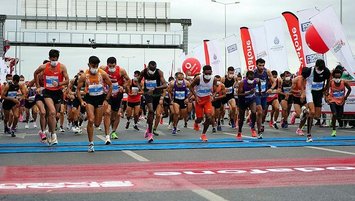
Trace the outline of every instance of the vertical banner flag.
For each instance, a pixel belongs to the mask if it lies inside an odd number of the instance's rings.
[[[1,56],[0,59],[0,84],[6,81],[6,75],[9,74],[9,69],[5,62],[5,61]]]
[[[327,46],[338,60],[346,69],[351,76],[355,78],[355,59],[353,58],[353,54],[350,47],[345,34],[339,18],[332,7],[328,7],[320,12],[316,15],[309,19]]]
[[[285,70],[289,71],[290,69],[288,65],[288,59],[287,52],[285,44],[285,34],[283,24],[281,17],[278,17],[273,19],[267,20],[264,23],[265,30],[266,34],[266,39],[269,56],[269,64],[266,63],[266,67],[267,66],[271,69],[278,71],[279,74],[284,72]]]
[[[315,52],[309,48],[306,42],[305,37],[306,32],[309,26],[311,25],[310,18],[315,15],[319,13],[319,11],[315,8],[312,8],[303,10],[297,12],[297,17],[298,15],[300,29],[302,41],[302,44],[304,44],[303,49],[305,61],[305,66],[308,67],[312,67],[314,66],[317,59],[324,59],[325,61],[325,57],[321,54]]]
[[[225,69],[222,63],[222,55],[220,51],[221,49],[221,47],[218,41],[216,40],[212,40],[214,41],[207,41],[205,47],[206,63],[207,65],[207,58],[209,62],[209,65],[211,65],[213,72],[214,75],[220,75],[224,74]]]
[[[237,74],[242,72],[240,60],[239,51],[238,53],[237,39],[235,35],[234,35],[227,37],[225,40],[225,46],[227,53],[227,67],[232,66],[234,67],[236,75]]]
[[[252,70],[254,70],[256,66],[256,61],[253,46],[248,28],[246,27],[241,27],[240,30],[242,44],[245,60],[246,65],[246,69],[247,71]]]
[[[266,34],[264,26],[260,26],[255,28],[250,28],[249,31],[253,46],[254,51],[256,58],[257,59],[261,58],[265,60],[266,64],[266,66],[269,66],[269,56],[266,38]]]
[[[288,29],[291,36],[292,41],[298,57],[300,62],[300,67],[298,72],[299,74],[302,72],[302,68],[306,66],[304,55],[304,51],[303,50],[304,46],[306,46],[305,42],[303,42],[301,35],[299,21],[297,17],[297,16],[292,13],[287,11],[288,12],[283,12],[282,14],[285,19],[287,23]]]

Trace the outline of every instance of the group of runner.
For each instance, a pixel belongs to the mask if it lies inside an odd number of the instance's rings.
[[[64,132],[63,124],[66,114],[68,124],[67,128],[78,134],[83,132],[81,128],[83,121],[87,121],[87,131],[89,142],[88,152],[94,152],[94,127],[100,128],[102,122],[104,128],[106,145],[111,144],[111,139],[118,139],[118,128],[121,118],[127,118],[125,129],[129,128],[133,118],[133,129],[139,130],[138,123],[145,114],[147,126],[144,136],[150,144],[158,134],[157,129],[163,118],[168,117],[172,135],[176,135],[179,130],[178,125],[179,121],[183,119],[185,128],[189,119],[194,121],[194,130],[199,131],[201,122],[203,125],[200,139],[204,142],[208,141],[207,134],[208,128],[212,125],[212,132],[221,131],[225,116],[229,117],[229,124],[232,128],[237,129],[236,138],[241,139],[244,134],[242,130],[244,124],[250,126],[251,137],[262,139],[265,131],[264,124],[270,106],[271,106],[269,126],[278,129],[279,113],[281,108],[281,128],[288,128],[289,123],[294,124],[299,117],[299,125],[296,131],[297,135],[304,136],[303,128],[307,122],[306,141],[311,143],[313,119],[320,119],[323,97],[330,106],[332,113],[332,129],[331,136],[336,136],[336,120],[341,120],[345,101],[351,92],[351,87],[347,81],[340,79],[342,75],[342,68],[336,67],[332,72],[325,66],[325,62],[321,59],[317,60],[315,67],[303,69],[299,75],[293,75],[287,70],[278,77],[278,72],[266,69],[264,59],[257,59],[255,71],[247,71],[244,78],[240,73],[236,74],[234,67],[229,67],[225,76],[213,75],[213,68],[209,65],[203,66],[202,73],[192,76],[186,76],[180,71],[166,81],[162,70],[158,69],[155,61],[150,61],[145,69],[141,71],[135,71],[132,80],[123,68],[117,65],[116,57],[109,57],[105,65],[100,65],[101,61],[97,56],[90,56],[87,69],[79,70],[73,79],[69,79],[66,66],[58,61],[60,51],[52,49],[49,53],[49,60],[45,60],[35,71],[32,81],[25,82],[23,76],[13,75],[6,76],[7,82],[1,89],[2,106],[4,115],[4,132],[16,138],[16,130],[20,114],[25,113],[26,128],[28,128],[31,112],[35,128],[37,115],[39,114],[40,129],[38,133],[41,141],[53,146],[59,142],[56,132]]]

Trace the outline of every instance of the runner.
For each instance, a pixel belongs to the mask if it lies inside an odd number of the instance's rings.
[[[154,119],[154,114],[160,115],[163,109],[163,102],[164,98],[163,93],[167,87],[167,84],[164,78],[163,72],[159,69],[157,69],[157,65],[155,61],[151,61],[148,63],[148,67],[141,71],[138,81],[139,85],[138,84],[139,89],[144,91],[145,104],[147,105],[148,111],[148,116],[147,121],[148,127],[146,131],[145,136],[149,143],[153,142],[153,136],[152,132],[153,132],[152,128]],[[144,85],[142,89],[141,82],[144,77]]]
[[[141,95],[144,93],[138,89],[138,79],[140,75],[140,71],[135,71],[134,73],[134,77],[131,81],[130,85],[128,85],[126,89],[128,93],[127,113],[126,117],[127,117],[126,129],[130,128],[129,127],[131,118],[133,112],[134,120],[134,124],[133,128],[138,131],[139,131],[138,124],[140,109],[141,99]]]
[[[76,76],[70,82],[68,87],[70,96],[74,96],[70,98],[72,98],[72,105],[71,109],[69,113],[69,117],[70,117],[72,123],[71,128],[72,126],[71,130],[75,133],[81,133],[81,130],[79,126],[79,120],[80,112],[82,109],[79,98],[77,96],[77,92],[76,94],[78,83],[79,78],[84,74],[84,70],[80,70]],[[85,86],[83,86],[80,90],[81,97],[83,98],[85,95]]]
[[[267,97],[267,104],[265,112],[265,114],[267,114],[269,106],[270,104],[272,107],[272,109],[270,113],[270,117],[269,126],[275,128],[275,129],[279,129],[277,124],[277,120],[279,115],[279,111],[280,105],[278,97],[280,92],[281,92],[281,79],[278,78],[278,74],[277,71],[273,70],[271,73],[273,77],[275,82],[276,82],[276,86],[275,87]],[[269,80],[268,87],[270,89],[272,85],[271,80]],[[266,115],[264,115],[264,119],[266,116]]]
[[[99,58],[95,56],[90,56],[88,66],[89,68],[79,77],[76,93],[82,107],[85,107],[86,109],[88,121],[87,125],[87,129],[89,144],[88,152],[94,152],[94,123],[97,128],[102,123],[103,108],[106,108],[110,99],[112,91],[112,83],[109,77],[104,70],[98,67],[100,62]],[[110,135],[106,131],[106,137],[105,144],[107,145],[111,144]],[[80,89],[84,86],[86,90],[86,94],[83,100],[82,96]],[[104,86],[108,86],[107,94],[104,93]]]
[[[55,132],[56,124],[56,115],[60,110],[60,106],[62,99],[63,95],[62,91],[62,87],[68,84],[69,82],[66,66],[58,62],[59,55],[59,51],[53,49],[49,51],[49,58],[50,62],[42,65],[37,68],[34,73],[34,78],[36,82],[37,91],[38,95],[42,91],[39,84],[39,80],[38,75],[43,71],[44,86],[43,95],[48,114],[47,115],[49,131],[50,135],[47,139],[49,145],[54,145],[58,144],[57,135]]]
[[[224,85],[221,81],[221,77],[218,75],[217,74],[214,78],[217,82],[217,87],[215,91],[213,92],[213,96],[212,105],[214,109],[213,111],[212,124],[212,132],[215,133],[216,131],[216,122],[217,124],[217,129],[218,131],[222,131],[221,122],[221,117],[223,120],[224,116],[224,111],[222,117],[222,112],[224,108],[224,104],[222,104],[223,99],[226,97],[226,89]]]
[[[258,138],[262,138],[263,136],[264,129],[263,120],[265,115],[267,115],[263,112],[266,110],[268,93],[269,95],[273,89],[274,90],[276,86],[276,82],[275,82],[270,70],[265,68],[265,62],[266,61],[261,58],[260,58],[256,60],[256,65],[257,67],[254,72],[254,76],[261,85],[261,92],[258,87],[256,92],[260,92],[262,93],[256,93],[256,112],[257,118],[256,116],[258,131]],[[270,87],[271,88],[267,88],[267,84],[270,82],[272,83]]]
[[[26,120],[25,129],[27,129],[29,128],[30,110],[32,110],[33,126],[35,128],[37,128],[36,119],[37,121],[38,108],[36,105],[35,96],[36,98],[36,87],[34,84],[34,79],[32,82],[28,82],[27,86],[25,104],[25,109],[26,117],[25,122]]]
[[[313,141],[311,133],[312,123],[313,125],[313,119],[319,119],[321,115],[322,100],[324,93],[328,91],[329,85],[330,73],[329,69],[325,65],[324,60],[318,59],[315,64],[315,67],[310,68],[306,71],[302,73],[303,78],[306,79],[306,87],[305,89],[306,99],[309,111],[309,116],[307,120],[307,142],[311,142]]]
[[[173,118],[173,128],[172,133],[174,136],[177,132],[178,121],[183,118],[185,119],[187,116],[188,91],[189,83],[189,82],[184,80],[184,74],[180,72],[176,72],[176,80],[172,80],[169,84],[168,91],[170,101],[171,99],[170,110],[171,111]]]
[[[234,85],[236,81],[235,76],[234,77],[235,73],[234,67],[230,66],[231,67],[228,67],[227,75],[224,75],[226,76],[222,78],[222,83],[224,83],[226,90],[226,96],[223,100],[222,103],[224,106],[227,102],[228,103],[229,109],[229,113],[231,125],[232,128],[235,128],[236,116],[236,101],[234,98]]]
[[[289,113],[291,109],[293,101],[293,97],[291,92],[292,84],[291,74],[289,71],[285,71],[283,74],[281,84],[281,91],[279,94],[279,99],[281,100],[282,114],[282,120],[281,127],[284,128],[288,128],[288,119]]]
[[[249,70],[246,74],[246,78],[239,82],[238,87],[238,97],[239,117],[238,128],[238,132],[236,136],[240,140],[242,136],[242,127],[244,122],[245,114],[246,109],[249,109],[251,112],[251,121],[250,125],[251,129],[252,137],[258,137],[256,133],[255,127],[256,117],[256,89],[259,88],[258,92],[259,90],[260,92],[261,86],[260,81],[257,81],[254,77],[254,72]]]
[[[291,117],[290,123],[295,125],[295,120],[296,118],[300,118],[300,122],[296,132],[297,135],[302,136],[304,135],[303,128],[306,122],[308,116],[308,112],[306,108],[305,89],[305,81],[302,76],[303,75],[300,75],[293,79],[292,78],[292,83],[291,92],[293,97],[293,101],[294,111]],[[305,67],[303,71],[306,70]]]
[[[2,105],[4,112],[4,133],[11,134],[12,137],[16,137],[15,133],[15,129],[17,125],[19,117],[19,108],[21,100],[25,100],[26,89],[24,85],[19,85],[19,82],[20,78],[18,75],[14,75],[12,81],[5,86],[3,87],[1,96],[3,100],[4,100]],[[13,116],[13,120],[12,124],[13,125],[8,125],[10,111],[12,111]],[[21,91],[22,94],[21,97],[18,97],[18,91]],[[9,127],[11,126],[11,130]]]
[[[333,78],[330,82],[329,95],[327,92],[326,95],[328,95],[326,99],[331,109],[332,114],[332,131],[331,135],[332,137],[336,137],[336,120],[341,120],[344,110],[344,104],[351,92],[351,87],[347,81],[341,79],[342,74],[342,70],[336,69],[331,73]],[[345,96],[345,87],[347,90],[346,89],[347,92]]]
[[[117,65],[117,61],[115,57],[109,57],[107,60],[107,65],[104,67],[102,67],[109,77],[112,83],[112,93],[108,103],[109,103],[105,109],[104,119],[105,132],[108,136],[111,124],[112,131],[111,134],[112,139],[118,139],[117,133],[117,129],[120,121],[121,116],[123,113],[123,109],[121,109],[122,105],[123,93],[124,88],[130,85],[130,79],[125,70],[121,67]]]
[[[204,127],[200,139],[204,142],[208,141],[206,134],[208,128],[212,122],[212,117],[213,111],[212,102],[214,98],[211,93],[217,90],[217,82],[212,76],[212,67],[209,65],[205,65],[203,68],[203,74],[195,77],[192,82],[190,86],[190,90],[191,94],[195,97],[195,107],[196,117],[194,125],[194,129],[199,132],[200,127],[199,125],[202,121],[205,115]]]

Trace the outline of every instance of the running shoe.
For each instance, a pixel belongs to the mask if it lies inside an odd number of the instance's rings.
[[[217,131],[222,131],[222,129],[221,125],[218,125],[217,127]]]
[[[34,129],[35,128],[37,128],[37,125],[35,121],[33,124]]]
[[[153,133],[155,136],[159,136],[158,132],[157,134],[157,129],[153,129]]]
[[[263,132],[259,132],[257,138],[259,139],[263,139]]]
[[[152,133],[148,133],[147,139],[148,141],[148,143],[152,143],[154,141],[153,136],[153,134]]]
[[[187,128],[187,122],[184,123],[184,128]]]
[[[252,137],[257,137],[256,130],[253,128],[251,128]]]
[[[207,134],[201,134],[200,139],[201,140],[204,142],[207,142],[208,140],[207,136],[205,135]]]
[[[302,129],[298,128],[297,127],[296,134],[300,136],[304,136],[304,133]]]
[[[11,137],[16,137],[15,132],[13,129],[9,132],[11,132]]]
[[[174,135],[178,134],[177,133],[177,129],[175,128],[177,127],[173,128],[172,133]]]
[[[236,136],[236,138],[240,140],[242,138],[242,134],[243,133],[239,132],[238,133]]]
[[[112,132],[111,133],[111,138],[114,139],[118,139],[118,136],[116,132],[114,131]]]
[[[194,129],[195,131],[199,131],[200,129],[200,128],[199,124],[195,123],[194,124]]]
[[[139,129],[136,123],[133,127],[135,130],[139,131]]]
[[[311,135],[307,135],[306,143],[307,142],[313,142],[312,136]]]
[[[91,143],[89,145],[88,152],[91,153],[95,152],[94,145],[95,144]]]
[[[25,125],[25,129],[29,129],[29,124],[27,122]]]
[[[105,145],[110,145],[111,143],[110,135],[106,135]]]
[[[130,124],[130,121],[127,121],[125,128],[126,129],[128,129]]]
[[[214,126],[212,129],[212,133],[216,133],[216,128]]]
[[[272,122],[274,121],[270,121],[269,123],[269,127],[271,127],[272,128],[274,123]]]
[[[47,137],[45,133],[41,131],[38,132],[40,139],[41,142],[45,142],[47,138]]]
[[[331,137],[336,137],[336,130],[332,130]]]
[[[50,145],[57,145],[58,143],[57,135],[58,134],[55,133],[51,134],[51,141]]]
[[[292,124],[295,124],[296,116],[296,112],[293,112],[291,116],[290,123],[290,124],[294,125]]]
[[[61,131],[59,132],[65,132],[64,128],[61,126],[59,130]]]
[[[279,128],[276,122],[273,124],[273,126],[275,129],[279,129]]]

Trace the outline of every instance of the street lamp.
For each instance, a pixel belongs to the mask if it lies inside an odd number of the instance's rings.
[[[135,56],[130,56],[132,57],[126,56],[122,56],[120,57],[128,60],[127,70],[127,74],[130,75],[130,59],[135,58]]]
[[[237,1],[233,2],[229,2],[227,3],[214,0],[211,0],[211,2],[212,2],[224,5],[224,18],[225,24],[224,37],[226,40],[227,34],[227,22],[226,9],[228,5],[238,4],[241,2]],[[224,48],[225,58],[225,72],[227,68],[227,54],[226,47]]]

